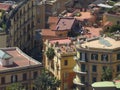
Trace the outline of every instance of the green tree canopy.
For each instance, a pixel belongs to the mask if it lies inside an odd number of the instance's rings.
[[[8,85],[6,90],[25,90],[25,89],[21,83],[14,83],[10,84],[9,87]]]
[[[111,81],[112,79],[112,72],[111,68],[107,67],[107,68],[103,70],[102,75],[102,79],[101,77],[102,81]]]
[[[54,90],[57,86],[58,88],[61,82],[60,81],[60,80],[57,79],[53,76],[51,74],[48,70],[42,70],[42,72],[40,76],[36,79],[34,85],[35,83],[35,87],[39,90]]]
[[[53,59],[55,54],[54,49],[52,48],[48,48],[48,49],[46,53],[47,56],[49,60]]]

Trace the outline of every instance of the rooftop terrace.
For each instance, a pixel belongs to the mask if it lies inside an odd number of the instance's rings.
[[[49,44],[55,46],[54,48],[57,54],[66,55],[71,55],[75,54],[75,52],[76,50],[74,45],[73,44],[72,40],[68,38],[59,38],[57,39],[53,39],[48,41]]]
[[[117,41],[116,40],[109,37],[98,37],[98,38],[94,38],[90,40],[91,39],[84,41],[84,42],[78,45],[79,48],[81,47],[81,48],[86,48],[87,47],[87,48],[95,48],[95,49],[108,49],[108,50],[113,50],[114,49],[120,48],[120,40]],[[79,46],[81,46],[79,47]]]
[[[18,48],[17,47],[15,48],[16,47],[11,48],[13,47],[9,48],[0,49],[1,50],[6,53],[6,54],[11,56],[12,57],[8,60],[12,60],[13,62],[13,64],[12,65],[4,66],[0,65],[0,71],[7,70],[9,70],[17,68],[21,68],[30,66],[39,65],[43,65],[41,63],[35,60],[24,53]],[[2,54],[1,52],[0,54]]]

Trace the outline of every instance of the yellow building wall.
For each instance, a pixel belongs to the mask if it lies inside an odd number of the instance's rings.
[[[117,24],[117,20],[118,22],[120,20],[120,16],[118,15],[106,14],[104,14],[103,17],[103,23],[107,22],[108,21],[112,22],[113,24]]]
[[[62,82],[61,86],[61,90],[64,90],[65,85],[64,87],[65,82],[67,85],[66,88],[67,86],[67,90],[72,90],[73,84],[73,79],[75,76],[75,72],[74,74],[73,69],[76,63],[74,59],[73,61],[73,58],[75,54],[74,55],[63,57],[61,59],[61,78]],[[67,60],[68,60],[68,65],[64,65],[64,61]],[[67,74],[67,78],[65,74],[65,72]]]
[[[60,36],[65,37],[67,36],[69,30],[65,30],[61,31],[63,30],[57,31],[56,29],[56,36]]]
[[[117,59],[117,53],[115,52],[111,53],[109,52],[104,54],[108,54],[108,61],[101,61],[101,55],[105,53],[103,52],[99,52],[95,53],[98,54],[98,60],[91,60],[91,54],[96,52],[92,52],[88,51],[90,52],[83,51],[81,52],[86,52],[89,57],[88,58],[88,62],[84,62],[81,63],[80,61],[79,64],[77,62],[77,66],[78,64],[80,68],[82,63],[85,63],[83,64],[85,64],[87,69],[87,76],[85,76],[85,78],[89,78],[88,82],[90,83],[88,84],[92,84],[93,83],[92,78],[92,77],[96,77],[97,79],[97,81],[101,81],[103,69],[103,66],[111,67],[113,74],[112,72],[113,80],[120,72],[115,71],[117,70],[117,65],[120,65],[120,61],[118,60]],[[92,66],[95,65],[97,66],[97,72],[93,72],[92,70]],[[80,51],[77,51],[77,57],[80,58]],[[80,82],[81,81],[80,78],[81,77],[77,75],[76,77],[79,77],[77,78]],[[90,90],[91,90],[90,86],[89,89]]]
[[[0,33],[0,48],[6,47],[7,43],[6,44],[7,40],[6,42],[7,38],[7,35],[5,33],[3,34]]]
[[[17,82],[15,83],[19,82],[23,84],[24,86],[24,83],[28,84],[28,89],[31,90],[32,90],[33,85],[33,81],[36,79],[33,78],[33,74],[36,70],[38,73],[38,77],[40,75],[42,68],[43,67],[36,67],[38,68],[33,69],[35,68],[31,69],[29,69],[26,71],[27,70],[22,70],[22,68],[19,72],[19,70],[14,72],[8,72],[1,74],[0,75],[0,81],[1,79],[1,77],[5,77],[5,84],[1,84],[1,81],[0,83],[0,90],[1,90],[2,87],[6,88],[7,87],[11,84],[12,84],[11,81],[11,76],[13,75],[17,75]],[[26,73],[27,73],[27,80],[23,80],[23,74]]]

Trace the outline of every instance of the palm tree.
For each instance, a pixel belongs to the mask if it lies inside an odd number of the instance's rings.
[[[37,78],[36,79],[34,83],[34,84],[37,89],[38,90],[53,90],[57,88],[58,86],[59,88],[60,82],[61,84],[60,80],[56,79],[55,77],[51,75],[49,71],[44,69],[44,71],[43,69],[41,75]]]
[[[6,90],[25,90],[25,89],[21,83],[12,83],[11,85],[7,86]]]
[[[104,70],[103,69],[102,76],[102,81],[111,81],[112,79],[112,69],[108,67]]]

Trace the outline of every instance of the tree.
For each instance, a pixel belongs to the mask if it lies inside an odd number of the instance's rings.
[[[58,88],[61,82],[59,82],[61,81],[57,79],[53,76],[51,74],[48,70],[42,70],[42,71],[41,75],[37,78],[36,79],[34,83],[34,84],[37,89],[38,90],[52,90],[56,89],[57,86]]]
[[[25,89],[21,83],[12,83],[12,84],[8,86],[6,90],[25,90]]]
[[[119,80],[120,80],[120,73],[114,80],[114,81]]]
[[[111,81],[112,79],[112,72],[111,68],[107,67],[107,68],[103,70],[102,75],[102,81]]]
[[[47,56],[49,60],[52,60],[54,57],[55,53],[53,48],[48,48],[48,49],[46,53]]]

